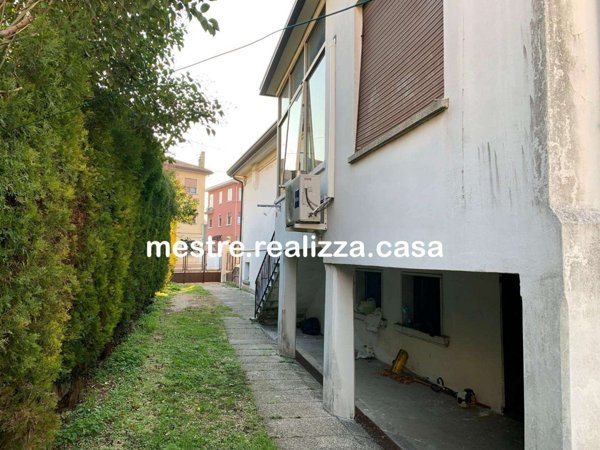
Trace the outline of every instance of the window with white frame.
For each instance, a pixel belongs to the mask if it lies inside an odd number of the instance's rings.
[[[222,204],[223,200],[223,192],[221,191],[217,194],[219,194],[218,198],[219,204]]]
[[[238,201],[242,201],[242,191],[243,191],[240,187],[238,190]]]
[[[210,194],[209,197],[209,208],[213,208],[214,204],[214,194]]]
[[[218,227],[221,227],[222,225],[222,216],[220,215],[218,215],[218,219],[217,223]]]
[[[232,217],[231,213],[228,213],[227,216],[227,226],[230,226],[232,223]]]
[[[246,262],[248,261],[244,262],[243,281],[245,282],[249,282],[250,276],[250,262]]]
[[[233,200],[233,188],[228,188],[227,193],[227,201],[230,202]]]
[[[279,183],[281,186],[301,173],[309,173],[324,162],[325,154],[325,119],[326,101],[325,92],[326,88],[325,65],[325,19],[321,19],[315,22],[312,30],[303,44],[300,52],[296,59],[279,95],[279,118],[278,122],[279,150]],[[325,14],[324,10],[319,13],[320,17]]]
[[[208,228],[212,228],[213,226],[213,221],[212,217],[208,219]]]

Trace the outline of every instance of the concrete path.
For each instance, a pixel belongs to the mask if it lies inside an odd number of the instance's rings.
[[[225,323],[230,342],[234,347],[254,393],[259,412],[265,420],[268,432],[277,442],[280,449],[380,449],[362,428],[353,421],[338,419],[324,410],[322,404],[322,386],[294,360],[278,356],[274,341],[265,334],[260,326],[249,321],[248,318],[253,316],[254,296],[238,289],[221,284],[203,284],[211,294],[233,310],[239,317],[226,318]]]

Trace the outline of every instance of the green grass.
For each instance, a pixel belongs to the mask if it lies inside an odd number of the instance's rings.
[[[56,448],[81,449],[105,449],[109,448],[142,449],[276,449],[275,445],[265,432],[263,423],[256,410],[252,395],[233,349],[227,340],[222,318],[232,313],[227,308],[204,300],[201,306],[178,312],[169,312],[168,305],[173,295],[182,294],[206,295],[200,286],[183,287],[171,284],[146,314],[139,320],[131,334],[113,352],[95,372],[84,400],[76,409],[63,415],[64,423],[56,441]]]

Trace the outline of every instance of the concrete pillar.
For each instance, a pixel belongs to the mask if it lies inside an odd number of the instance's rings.
[[[523,301],[523,340],[524,362],[524,399],[525,415],[524,419],[525,441],[525,448],[532,449],[536,448],[553,449],[561,448],[564,436],[563,417],[565,409],[565,395],[563,383],[564,375],[564,365],[561,339],[562,313],[564,298],[562,294],[562,279],[559,266],[554,273],[550,272],[543,274],[521,274],[521,293]]]
[[[600,319],[600,196],[600,178],[597,171],[600,166],[600,129],[598,125],[600,86],[600,6],[597,0],[544,0],[534,2],[534,37],[541,43],[533,54],[532,64],[536,71],[535,79],[534,113],[544,121],[536,125],[536,141],[543,151],[540,168],[547,177],[547,193],[551,209],[560,223],[562,248],[561,276],[563,284],[560,298],[564,299],[560,309],[561,392],[562,400],[561,416],[562,441],[555,444],[565,449],[583,449],[600,448],[600,429],[597,425],[600,414],[600,384],[597,374],[600,363],[600,332],[598,326]],[[535,440],[536,448],[552,448],[539,445]]]
[[[278,311],[278,351],[281,356],[295,358],[296,344],[296,290],[297,268],[298,263],[297,258],[289,258],[282,255],[280,263]]]
[[[337,265],[325,264],[326,276],[324,340],[323,383],[323,400],[325,409],[336,416],[344,418],[353,418],[355,409],[354,397],[355,393],[354,354],[354,319],[353,296],[353,270]]]

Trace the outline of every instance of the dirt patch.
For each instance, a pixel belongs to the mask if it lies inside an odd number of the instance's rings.
[[[216,300],[209,296],[203,296],[196,294],[178,294],[173,297],[169,304],[167,308],[168,313],[180,312],[187,309],[194,308],[198,308],[202,306],[213,306],[216,304]]]

